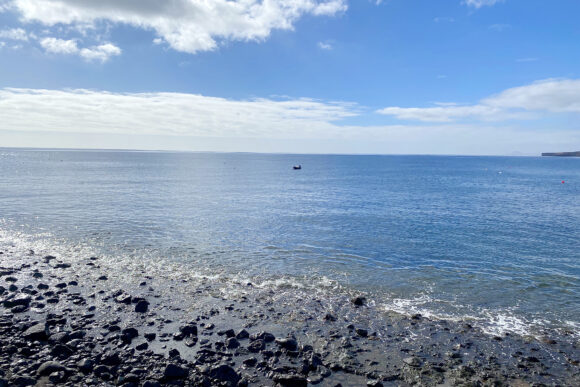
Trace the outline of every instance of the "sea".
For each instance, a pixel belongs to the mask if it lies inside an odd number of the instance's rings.
[[[178,268],[176,274],[195,273],[220,277],[225,282],[242,278],[273,287],[305,289],[319,287],[325,291],[365,294],[377,310],[445,319],[466,320],[492,334],[510,332],[529,336],[552,330],[577,334],[580,329],[580,158],[520,157],[335,155],[314,155],[83,150],[0,149],[0,249],[18,248],[35,249],[68,257],[98,254],[118,263],[119,269],[136,262],[146,268],[162,264]]]

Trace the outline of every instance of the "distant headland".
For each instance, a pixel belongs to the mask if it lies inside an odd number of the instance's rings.
[[[577,152],[566,152],[548,153],[542,153],[542,156],[548,156],[567,157],[580,157],[580,151],[575,151]]]

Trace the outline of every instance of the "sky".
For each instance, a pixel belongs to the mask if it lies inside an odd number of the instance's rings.
[[[409,154],[536,155],[545,152],[580,150],[580,2],[576,0],[105,0],[0,0],[0,146],[255,152]]]

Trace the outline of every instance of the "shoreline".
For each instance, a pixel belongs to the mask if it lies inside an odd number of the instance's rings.
[[[393,313],[382,319],[382,326],[369,326],[370,316],[377,314],[369,301],[348,299],[321,300],[314,294],[297,301],[281,291],[257,289],[250,282],[226,291],[214,282],[202,278],[198,281],[154,275],[143,271],[139,276],[127,275],[126,268],[115,269],[96,257],[80,257],[69,260],[63,257],[0,248],[0,385],[121,385],[128,386],[185,385],[264,385],[269,386],[344,385],[436,385],[441,384],[580,385],[580,352],[577,339],[562,340],[557,337],[536,339],[514,335],[490,336],[464,322],[428,319],[419,315],[406,316]]]

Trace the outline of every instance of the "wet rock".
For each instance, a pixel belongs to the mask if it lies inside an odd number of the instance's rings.
[[[403,359],[403,362],[407,365],[411,367],[417,368],[421,366],[423,362],[422,361],[422,360],[415,356],[411,356],[413,357],[408,357]]]
[[[5,280],[7,282],[16,282],[19,280],[15,277],[6,277]]]
[[[52,361],[48,361],[40,365],[40,366],[37,370],[37,374],[41,376],[45,376],[49,375],[54,372],[64,371],[62,372],[64,372],[68,369],[61,364],[57,362]]]
[[[245,329],[243,329],[237,333],[236,338],[239,340],[245,339],[249,338],[250,335],[249,334]]]
[[[70,264],[66,263],[59,263],[55,265],[54,264],[54,268],[59,269],[63,269],[70,268],[71,266]]]
[[[143,383],[142,387],[161,387],[161,384],[159,382],[152,380],[147,380]]]
[[[359,336],[364,337],[368,337],[368,331],[366,329],[358,328],[355,331]]]
[[[146,313],[148,310],[149,306],[149,302],[145,301],[146,300],[142,300],[138,302],[135,307],[135,312],[140,313]]]
[[[117,381],[117,385],[120,385],[127,386],[127,384],[132,384],[137,385],[137,384],[140,380],[138,376],[132,373],[128,373],[128,374],[121,376],[118,377]]]
[[[236,336],[235,332],[233,329],[230,329],[226,330],[219,331],[216,333],[220,336],[222,336],[224,335],[229,338],[234,337]]]
[[[28,307],[24,305],[19,305],[17,306],[16,306],[11,309],[11,313],[15,314],[22,313],[28,310]]]
[[[111,366],[116,366],[120,364],[121,364],[121,358],[118,351],[117,353],[116,351],[114,352],[105,354],[102,358],[101,361],[104,365]]]
[[[24,332],[23,337],[31,341],[44,341],[48,340],[49,335],[49,331],[48,326],[42,323],[37,323],[29,328]]]
[[[44,263],[48,263],[52,260],[56,259],[56,257],[51,255],[48,255],[44,257],[43,256],[43,260],[46,262]]]
[[[145,342],[140,344],[135,347],[137,349],[135,350],[143,351],[148,349],[149,347],[148,343]]]
[[[322,365],[322,360],[318,355],[312,354],[308,360],[308,363],[310,370],[315,370],[320,366]]]
[[[283,339],[276,339],[276,343],[282,348],[291,351],[296,351],[298,347],[298,344],[296,340],[292,338],[287,338]]]
[[[127,305],[131,304],[132,297],[129,295],[125,294],[121,294],[115,298],[115,301],[118,303],[126,304]]]
[[[104,281],[108,280],[108,277],[106,275],[103,275],[97,278],[99,279],[96,279],[100,281]]]
[[[3,286],[0,286],[0,295],[4,294],[6,290]]]
[[[243,363],[245,366],[250,367],[254,367],[257,363],[257,359],[255,357],[251,357],[249,358],[244,360]]]
[[[187,377],[189,372],[188,371],[188,370],[177,365],[173,364],[168,364],[164,370],[164,376],[168,379],[183,379]]]
[[[126,328],[121,331],[121,338],[123,342],[127,343],[131,343],[131,342],[134,338],[138,337],[138,330],[134,328]]]
[[[383,383],[377,380],[370,380],[365,384],[369,387],[383,387]]]
[[[23,305],[27,307],[30,305],[32,299],[31,296],[22,294],[10,299],[8,299],[4,301],[4,306],[7,308],[11,308],[19,305]]]
[[[287,374],[285,375],[275,375],[273,380],[281,386],[286,387],[307,387],[308,382],[306,378],[299,375]]]
[[[54,286],[57,288],[62,289],[67,287],[67,284],[65,283],[59,283]]]
[[[262,340],[266,343],[272,342],[275,340],[275,336],[270,333],[266,332],[258,332],[260,333],[251,336],[250,339],[253,340]]]
[[[169,358],[177,358],[181,356],[180,352],[176,349],[171,349],[168,354],[169,356]]]
[[[336,321],[337,321],[337,317],[333,314],[329,312],[330,313],[326,313],[325,317],[324,315],[324,320],[333,322]]]
[[[248,346],[248,350],[251,352],[255,353],[259,352],[264,349],[265,349],[265,342],[262,340],[253,340]]]
[[[90,359],[82,359],[77,363],[77,367],[83,372],[87,373],[92,371],[94,367],[94,362]]]
[[[58,358],[67,358],[71,356],[74,352],[73,349],[65,345],[61,344],[57,344],[56,347],[55,345],[51,351],[52,355]]]
[[[49,288],[49,286],[47,284],[41,283],[37,285],[37,288],[40,290],[45,290]]]
[[[362,306],[366,304],[366,298],[361,296],[358,296],[353,298],[352,297],[351,302],[356,306]]]
[[[155,340],[156,336],[156,333],[145,333],[144,336],[147,341],[151,342],[151,341]]]
[[[239,341],[236,338],[232,337],[231,337],[226,340],[226,347],[229,349],[235,349],[239,347],[240,345]]]
[[[186,336],[190,336],[191,335],[196,336],[198,332],[197,329],[197,325],[191,323],[180,327],[179,329],[180,333],[181,333]]]
[[[104,365],[99,365],[93,369],[95,370],[93,371],[95,375],[100,376],[107,374],[110,374],[110,368]]]
[[[209,376],[214,379],[224,382],[228,382],[234,385],[238,382],[241,378],[233,368],[225,364],[223,364],[216,367],[211,368],[209,372]]]
[[[12,379],[10,381],[10,386],[17,386],[21,387],[26,386],[32,386],[36,384],[36,380],[35,379],[31,377],[18,375],[14,375]]]

